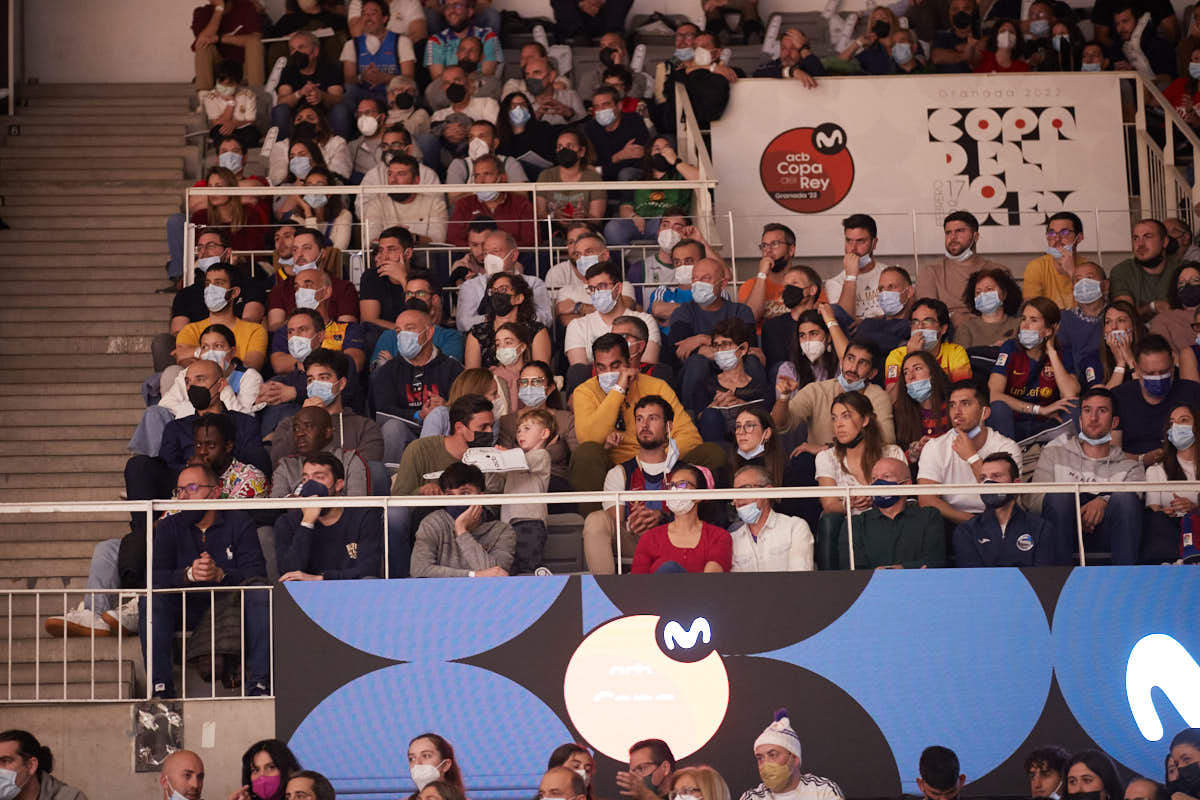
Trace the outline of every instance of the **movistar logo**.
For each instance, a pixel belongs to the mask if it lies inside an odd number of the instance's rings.
[[[702,639],[703,643],[708,644],[711,639],[711,629],[709,623],[704,617],[694,619],[690,628],[685,630],[679,622],[672,620],[665,625],[663,632],[664,642],[668,650],[674,650],[678,641],[680,649],[691,649],[696,643],[698,639]]]
[[[1200,727],[1200,665],[1176,639],[1166,634],[1150,634],[1139,640],[1132,649],[1127,663],[1126,686],[1129,705],[1137,726],[1145,739],[1154,742],[1160,741],[1164,735],[1163,725],[1153,703],[1151,690],[1157,687],[1171,703],[1189,727]]]

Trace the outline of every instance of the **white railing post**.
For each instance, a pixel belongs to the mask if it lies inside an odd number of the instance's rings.
[[[1098,264],[1103,264],[1103,251],[1101,231],[1101,213],[1099,207],[1094,208],[1094,225],[1096,248],[1096,259]]]
[[[616,548],[616,567],[615,574],[620,575],[623,567],[622,558],[622,510],[621,492],[615,494],[616,502],[614,509]],[[603,509],[603,500],[600,507]],[[586,549],[585,551],[585,564],[586,562]]]
[[[914,257],[912,274],[911,277],[915,283],[919,269],[920,252],[918,215],[916,209],[911,209],[913,252]]]
[[[1138,159],[1139,191],[1142,218],[1153,216],[1152,210],[1148,202],[1148,196],[1150,189],[1150,172],[1149,165],[1150,151],[1146,129],[1145,90],[1141,76],[1134,76],[1134,89],[1136,100],[1135,123],[1135,139],[1137,146],[1135,151]]]
[[[1077,540],[1079,548],[1079,562],[1081,567],[1086,566],[1086,561],[1080,497],[1080,484],[1074,484],[1074,492],[1077,532]]]
[[[850,571],[854,571],[856,567],[853,545],[852,516],[851,499],[848,485],[845,489],[845,515],[847,530],[847,542],[849,558],[849,567]]]

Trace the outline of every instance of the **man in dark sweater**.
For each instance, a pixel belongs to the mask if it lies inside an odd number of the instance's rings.
[[[1163,430],[1168,413],[1181,402],[1200,407],[1200,383],[1175,377],[1174,355],[1170,345],[1162,336],[1152,334],[1144,337],[1135,350],[1139,379],[1135,381],[1127,381],[1112,391],[1119,413],[1122,435],[1121,446],[1124,451],[1138,458],[1146,468],[1161,460]]]
[[[1010,567],[1051,566],[1059,563],[1055,530],[1042,518],[1024,510],[1016,502],[1018,494],[980,494],[986,510],[957,526],[952,534],[956,567]],[[1019,483],[1019,467],[1009,453],[997,452],[984,458],[982,466],[983,484]]]
[[[310,508],[288,510],[275,524],[275,539],[280,581],[332,580],[380,577],[382,541],[382,519],[379,510],[368,508]],[[327,451],[307,455],[303,460],[301,497],[343,495],[345,490],[345,474],[342,462]]]
[[[616,93],[611,87],[602,87],[593,94],[592,118],[583,124],[583,133],[596,151],[597,156],[596,165],[601,169],[604,180],[639,180],[642,176],[642,163],[649,137],[649,133],[642,118],[636,114],[623,114]]]
[[[242,511],[189,510],[167,515],[155,527],[151,588],[232,587],[265,582],[266,568],[256,529],[249,514]],[[152,695],[162,698],[176,697],[171,654],[175,634],[182,625],[193,630],[210,606],[209,593],[187,594],[186,609],[183,593],[154,593],[153,598],[154,638],[147,648],[145,599],[139,600],[139,634],[152,666]],[[268,599],[266,591],[246,591],[244,601],[246,695],[269,694],[270,642]],[[208,466],[190,466],[179,473],[174,494],[179,500],[216,500],[220,493],[220,482]]]

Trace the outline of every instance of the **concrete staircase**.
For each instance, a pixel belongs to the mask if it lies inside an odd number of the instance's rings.
[[[34,86],[20,92],[29,102],[0,127],[0,214],[11,228],[0,236],[0,364],[0,502],[120,500],[127,442],[143,411],[139,385],[151,370],[150,343],[154,334],[166,331],[171,297],[153,293],[166,284],[165,216],[180,209],[185,174],[197,171],[199,149],[183,135],[198,128],[199,118],[190,108],[191,87],[181,84]],[[0,635],[0,698],[127,697],[140,650],[136,638],[51,639],[42,628],[44,617],[64,612],[64,595],[17,595],[7,591],[27,589],[83,590],[94,543],[128,532],[128,515],[121,513],[0,515],[0,620],[12,615],[12,667],[9,675],[9,640]],[[67,608],[79,604],[81,594],[66,597]]]

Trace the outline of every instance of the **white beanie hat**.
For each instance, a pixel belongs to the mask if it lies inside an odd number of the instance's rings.
[[[767,726],[763,732],[755,741],[754,746],[755,750],[762,745],[777,745],[801,759],[801,744],[797,734],[790,724],[786,708],[776,711],[773,722]]]

